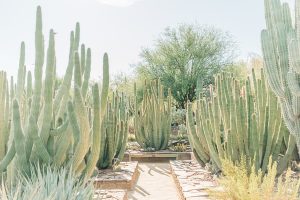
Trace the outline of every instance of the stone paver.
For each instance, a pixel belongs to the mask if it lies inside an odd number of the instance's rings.
[[[173,177],[175,181],[180,194],[180,198],[183,200],[204,200],[209,199],[206,190],[212,187],[216,187],[218,185],[217,184],[212,175],[210,172],[202,168],[197,162],[192,160],[187,160],[189,161],[170,161],[171,170]]]
[[[169,163],[139,163],[139,167],[140,175],[138,179],[137,183],[133,189],[133,190],[128,192],[128,199],[131,200],[178,200],[179,198],[178,192],[177,192],[175,183],[172,179],[170,171],[170,167]]]
[[[96,190],[93,197],[93,200],[128,200],[127,195],[127,191],[125,190]]]

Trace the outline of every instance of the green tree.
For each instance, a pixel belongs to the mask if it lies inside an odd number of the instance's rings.
[[[221,71],[226,66],[231,65],[234,55],[234,44],[230,36],[222,31],[212,27],[205,27],[197,25],[181,25],[176,28],[166,28],[160,38],[155,41],[153,48],[144,48],[140,55],[142,60],[137,66],[137,71],[139,75],[143,75],[150,79],[160,78],[162,83],[166,88],[170,88],[173,96],[177,103],[177,108],[185,108],[186,102],[189,101],[193,101],[196,97],[196,92],[197,80],[201,80],[204,89],[213,82],[213,75]]]
[[[223,71],[225,71],[225,72],[233,74],[234,77],[238,80],[243,81],[247,79],[248,75],[247,63],[243,60],[241,60],[236,62],[231,65],[227,66]]]

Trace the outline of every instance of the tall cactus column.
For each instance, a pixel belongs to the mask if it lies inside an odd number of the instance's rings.
[[[221,159],[228,158],[235,162],[240,160],[241,156],[246,156],[248,161],[255,163],[256,169],[261,169],[264,173],[267,169],[270,155],[274,161],[279,161],[278,168],[278,172],[282,172],[287,166],[293,152],[295,144],[289,137],[288,131],[282,122],[280,108],[278,105],[277,97],[269,90],[264,78],[262,71],[261,75],[261,79],[257,79],[253,69],[252,76],[245,83],[241,83],[230,76],[226,74],[219,74],[215,79],[216,86],[210,88],[210,96],[196,101],[195,104],[196,110],[192,108],[193,104],[189,102],[188,106],[187,123],[189,138],[195,152],[200,161],[203,165],[210,162],[215,170],[222,170]],[[282,145],[287,133],[287,149]],[[283,153],[283,159],[279,156]]]
[[[266,70],[266,74],[269,84],[273,91],[280,100],[284,121],[290,132],[296,139],[298,150],[300,156],[300,84],[300,30],[300,0],[296,0],[296,4],[295,27],[293,27],[290,10],[288,4],[286,3],[281,4],[280,0],[265,0],[265,15],[267,28],[261,32],[262,47]]]
[[[8,125],[10,117],[9,108],[9,101],[8,84],[6,76],[6,73],[2,71],[0,71],[0,113],[1,111],[0,120],[0,159],[1,161],[4,157],[6,153],[7,147],[6,143],[7,144],[9,133],[9,123]]]
[[[169,89],[168,94],[167,100],[165,103],[164,93],[164,89],[159,80],[155,80],[157,81],[153,81],[149,84],[145,82],[143,98],[141,105],[139,106],[135,98],[135,114],[134,118],[135,134],[138,144],[146,150],[150,148],[157,150],[166,149],[168,146],[169,137],[171,132],[171,94]],[[135,96],[137,99],[136,89],[135,85]]]

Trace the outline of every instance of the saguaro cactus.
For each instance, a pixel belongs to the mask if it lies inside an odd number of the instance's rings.
[[[149,84],[145,82],[143,98],[141,105],[139,107],[137,102],[136,85],[135,88],[135,111],[134,120],[135,134],[138,144],[146,150],[147,149],[152,148],[156,150],[166,149],[168,145],[169,138],[171,131],[171,98],[170,89],[168,92],[167,103],[165,103],[164,93],[164,89],[159,80],[155,80],[157,81],[153,81]]]
[[[192,103],[188,104],[187,122],[189,138],[196,154],[202,164],[211,162],[216,170],[222,169],[220,158],[229,158],[234,161],[239,160],[242,156],[246,156],[251,162],[255,162],[256,169],[261,169],[264,173],[267,169],[269,158],[271,155],[273,160],[280,160],[278,169],[281,171],[286,168],[295,147],[295,141],[289,135],[288,131],[282,122],[280,108],[277,102],[277,98],[269,89],[264,79],[263,72],[261,74],[262,79],[256,79],[255,74],[253,69],[251,78],[248,78],[245,84],[239,82],[232,77],[226,74],[219,74],[215,79],[215,87],[211,87],[210,92],[210,96],[196,101],[195,117],[193,114]],[[278,156],[282,153],[284,154],[283,159]],[[283,149],[285,141],[288,147]]]
[[[295,27],[293,27],[290,10],[288,4],[286,3],[281,4],[280,0],[265,0],[265,14],[267,29],[263,30],[261,34],[262,47],[265,64],[267,79],[273,91],[280,100],[283,117],[286,125],[290,131],[291,134],[294,135],[297,143],[298,153],[300,156],[300,109],[299,105],[300,99],[300,81],[299,77],[300,73],[300,51],[299,47],[300,37],[300,1],[296,0],[296,4]]]

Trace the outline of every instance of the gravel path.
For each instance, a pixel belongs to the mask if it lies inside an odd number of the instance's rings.
[[[176,188],[175,184],[170,173],[170,167],[169,163],[139,163],[139,169],[140,173],[138,181],[133,190],[128,193],[129,200],[179,200],[179,197]]]

